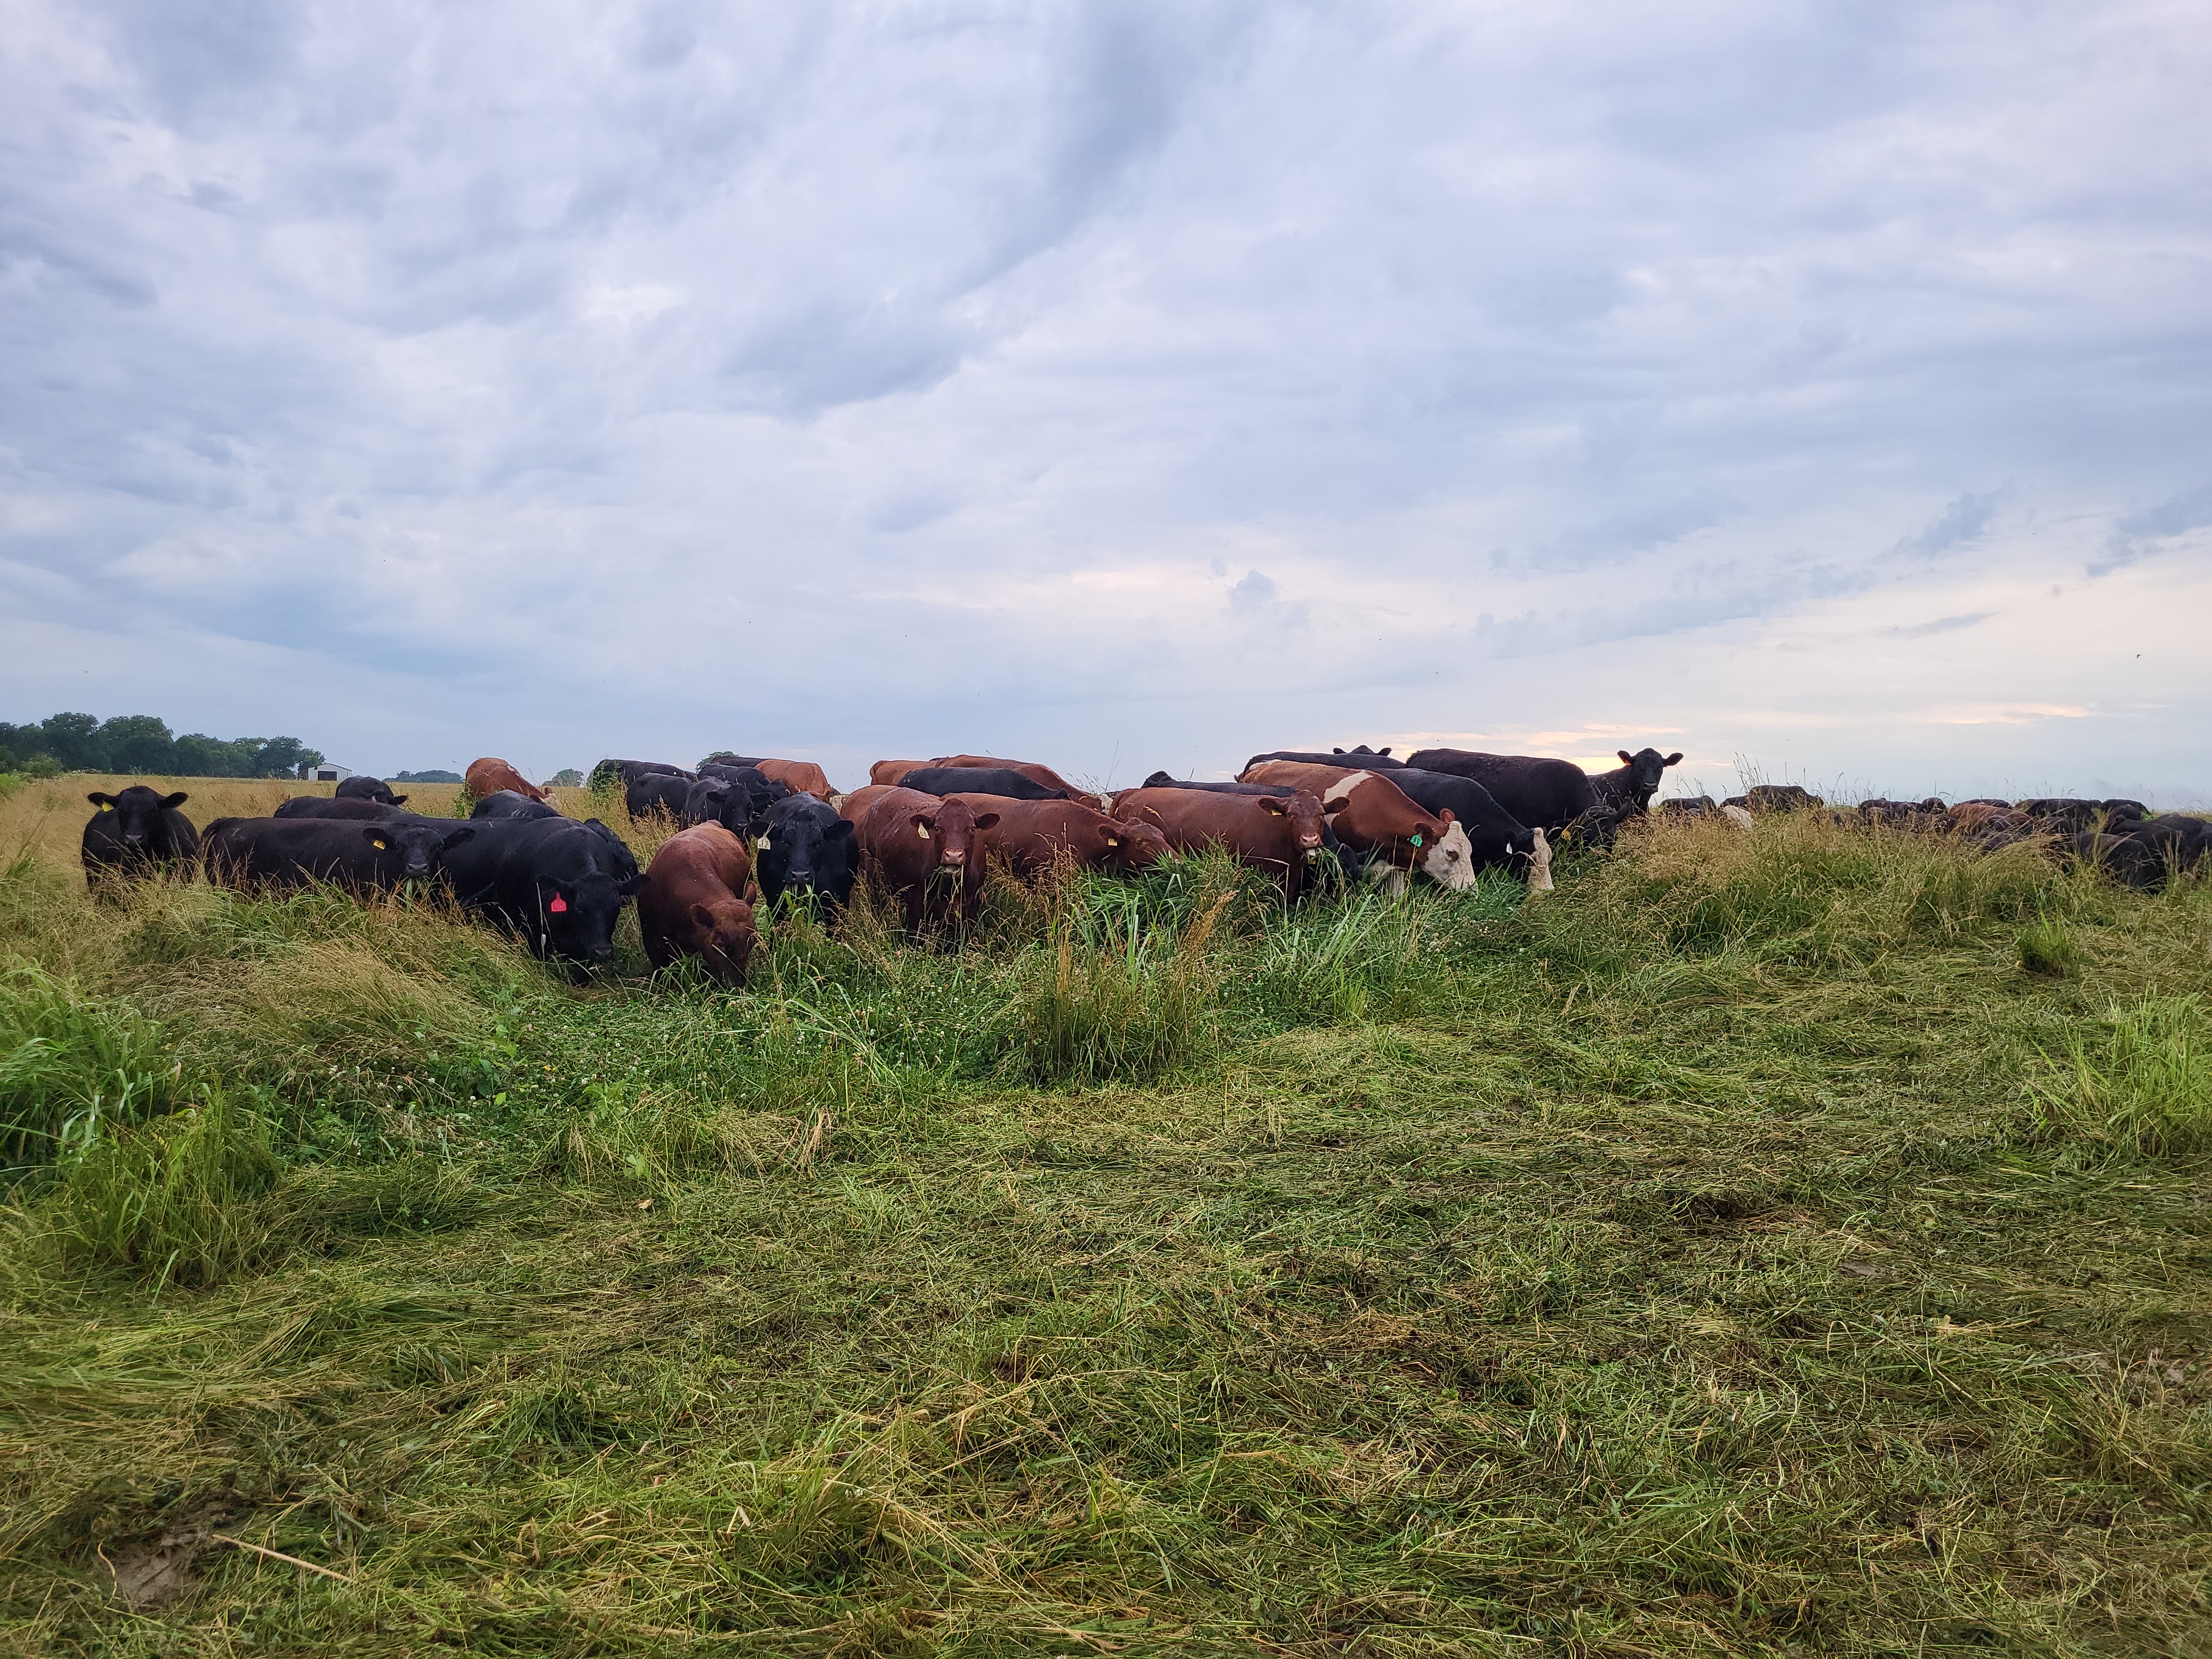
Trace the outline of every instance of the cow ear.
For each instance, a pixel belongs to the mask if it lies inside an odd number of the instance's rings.
[[[650,877],[645,874],[641,874],[624,880],[617,885],[617,897],[629,897],[644,890],[649,884]]]
[[[385,827],[378,824],[367,824],[362,826],[362,834],[378,851],[385,850],[386,846]]]
[[[475,836],[477,830],[472,826],[464,826],[449,833],[443,837],[441,843],[441,848],[449,848]]]
[[[711,931],[714,925],[714,918],[711,910],[702,903],[695,902],[691,905],[690,913],[691,921],[697,927]]]
[[[1323,813],[1332,815],[1344,811],[1350,804],[1349,796],[1343,796],[1324,803],[1322,808]]]
[[[1619,759],[1625,764],[1632,764],[1633,757],[1629,751],[1624,749],[1616,750]]]
[[[1666,757],[1662,763],[1663,766],[1671,767],[1680,763],[1684,758],[1682,751],[1677,751]]]
[[[405,794],[399,794],[390,797],[390,804],[395,805],[403,805],[410,797]]]
[[[180,791],[172,793],[164,799],[162,805],[165,809],[173,810],[181,806],[189,798],[188,793]]]
[[[1453,810],[1448,807],[1442,810],[1438,814],[1439,821],[1444,824],[1449,825],[1455,822],[1455,817]]]
[[[1291,809],[1291,803],[1283,798],[1270,796],[1256,797],[1263,811],[1277,816],[1286,816]]]
[[[850,837],[854,832],[854,826],[852,822],[841,817],[834,823],[824,829],[823,836],[825,841]]]
[[[103,792],[94,791],[88,793],[86,798],[88,802],[104,809],[110,807],[113,805],[113,798]]]
[[[973,827],[977,830],[988,830],[1000,822],[1000,814],[993,811],[975,818]]]

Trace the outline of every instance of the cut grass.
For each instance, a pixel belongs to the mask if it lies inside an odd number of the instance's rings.
[[[1561,859],[1558,894],[1344,896],[1291,911],[1214,861],[1027,891],[997,882],[972,938],[915,951],[866,903],[833,935],[805,915],[778,921],[742,994],[679,970],[647,977],[629,929],[610,981],[576,990],[487,934],[437,912],[155,888],[119,908],[85,902],[30,784],[0,806],[0,846],[29,854],[0,889],[17,1030],[65,1001],[63,1074],[98,1075],[96,1033],[129,1026],[139,1064],[222,1091],[228,1139],[210,1109],[101,1132],[101,1154],[20,1185],[0,1243],[0,1620],[24,1653],[1751,1653],[2000,1651],[2205,1654],[2212,1616],[2212,1328],[2201,1036],[2212,907],[2195,884],[2144,898],[2025,855],[1983,860],[1937,840],[1774,817],[1753,830],[1658,825],[1607,860]],[[106,1565],[181,1562],[170,1599],[128,1611]],[[2022,973],[2021,933],[2051,921],[2076,948],[2070,975]],[[161,1233],[100,1231],[170,1193]],[[236,1232],[191,1261],[174,1242]]]

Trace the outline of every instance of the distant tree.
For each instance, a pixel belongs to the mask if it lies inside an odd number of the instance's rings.
[[[321,752],[309,748],[295,737],[278,737],[261,741],[250,763],[249,775],[257,777],[292,776],[301,775],[301,768],[314,768],[325,759]]]
[[[583,781],[583,775],[578,769],[568,768],[559,770],[541,787],[581,787]]]
[[[99,728],[98,739],[105,750],[106,769],[118,772],[169,775],[175,762],[175,742],[166,722],[155,716],[141,714],[116,717],[108,720]]]
[[[61,713],[48,717],[40,726],[43,751],[51,756],[66,770],[106,770],[107,757],[99,737],[100,720],[94,715],[79,713]]]
[[[395,774],[387,781],[394,782],[459,784],[465,781],[462,774],[447,769],[428,769],[414,771],[404,771]]]

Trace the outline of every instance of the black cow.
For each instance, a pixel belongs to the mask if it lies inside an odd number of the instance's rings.
[[[1448,808],[1468,836],[1474,868],[1508,867],[1525,880],[1532,879],[1532,861],[1541,873],[1531,884],[1540,888],[1549,888],[1550,849],[1536,830],[1523,824],[1505,811],[1484,785],[1465,776],[1404,767],[1390,770],[1388,780],[1423,809],[1439,817]]]
[[[1717,817],[1720,815],[1720,806],[1709,794],[1696,797],[1671,799],[1659,804],[1662,817],[1687,820]]]
[[[97,890],[106,878],[150,875],[167,870],[189,869],[199,848],[199,833],[179,809],[190,798],[185,791],[164,795],[146,786],[129,786],[115,794],[91,791],[86,798],[96,809],[82,834],[81,854],[89,888]]]
[[[635,818],[648,817],[657,812],[676,819],[684,811],[684,801],[695,781],[690,774],[647,774],[628,783],[625,792],[625,804],[629,815]]]
[[[1730,798],[1727,805],[1737,805],[1753,813],[1781,813],[1819,809],[1826,805],[1823,799],[1796,785],[1759,785],[1748,788],[1741,797]]]
[[[694,774],[673,763],[623,759],[606,758],[597,763],[588,775],[587,784],[594,789],[606,786],[611,781],[618,781],[626,787],[654,775],[674,775],[690,781]]]
[[[2148,808],[2141,801],[2122,799],[2095,800],[2080,798],[2033,798],[2018,801],[2016,810],[2050,824],[2076,833],[2092,829],[2100,819],[2111,822],[2137,820],[2149,817]]]
[[[277,805],[271,816],[280,820],[322,819],[373,821],[387,818],[405,810],[370,799],[303,796],[289,798]]]
[[[1624,749],[1616,751],[1622,767],[1591,776],[1592,787],[1601,805],[1628,816],[1648,812],[1650,799],[1663,782],[1663,769],[1680,764],[1684,757],[1680,750],[1662,757],[1655,748],[1646,747],[1632,754]]]
[[[900,781],[901,787],[939,797],[958,793],[978,794],[1029,800],[1078,799],[1066,792],[1048,787],[1010,769],[996,768],[927,767],[908,773]],[[1095,804],[1095,800],[1086,798],[1085,804]]]
[[[770,905],[780,902],[786,894],[816,894],[834,910],[847,905],[859,870],[854,824],[828,804],[808,793],[794,793],[771,805],[755,849],[754,869],[763,893]]]
[[[1163,769],[1148,776],[1139,787],[1164,787],[1198,790],[1231,794],[1289,796],[1300,792],[1291,786],[1227,781],[1205,781],[1176,779]]]
[[[228,817],[211,823],[203,842],[202,860],[210,880],[236,888],[296,887],[320,881],[364,891],[392,891],[408,881],[428,882],[437,875],[447,852],[477,836],[477,827],[448,820],[421,819],[355,823],[322,818]]]
[[[501,790],[490,793],[476,802],[471,811],[471,819],[531,820],[563,816],[549,802],[535,800],[515,791]]]
[[[339,781],[335,790],[335,799],[370,800],[389,806],[399,806],[409,798],[404,795],[394,795],[383,780],[362,775],[356,775]]]
[[[1565,759],[1489,754],[1443,748],[1421,750],[1407,758],[1413,769],[1469,778],[1486,788],[1499,806],[1518,822],[1531,828],[1542,828],[1554,839],[1592,817],[1601,806],[1591,778],[1578,766]]]
[[[623,904],[644,884],[633,856],[603,823],[557,818],[531,820],[488,820],[476,825],[477,838],[448,854],[445,871],[460,904],[523,937],[536,955],[568,961],[578,974],[611,957],[613,930]]]
[[[686,828],[705,822],[719,822],[744,840],[751,840],[763,832],[769,807],[792,793],[787,786],[771,779],[752,766],[720,768],[703,774],[690,787],[678,815],[678,827]]]

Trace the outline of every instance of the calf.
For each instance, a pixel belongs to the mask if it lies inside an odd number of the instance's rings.
[[[201,852],[210,881],[240,889],[288,889],[323,882],[361,892],[391,892],[410,882],[428,884],[440,874],[447,852],[477,836],[477,826],[424,819],[358,823],[322,818],[224,818],[210,824]]]
[[[403,805],[408,796],[393,794],[386,783],[379,779],[359,775],[339,781],[336,787],[334,799],[368,800],[389,806]]]
[[[948,799],[901,787],[890,787],[869,804],[857,822],[856,833],[862,864],[886,893],[898,897],[909,934],[919,934],[926,922],[953,909],[963,921],[972,920],[979,900],[984,861],[978,854],[976,836],[999,822],[996,810],[979,815],[964,801]]]
[[[1646,747],[1632,754],[1624,749],[1615,751],[1623,763],[1620,769],[1595,775],[1589,781],[1599,805],[1614,809],[1627,817],[1648,812],[1650,799],[1663,782],[1663,769],[1680,764],[1684,757],[1680,750],[1662,757],[1655,748]]]
[[[1039,763],[965,754],[936,759],[929,763],[935,768],[957,768],[1012,772],[1071,799],[1082,801],[1097,799],[1091,792],[1080,789],[1049,767]],[[1003,793],[997,790],[981,793]]]
[[[562,817],[558,809],[546,800],[535,800],[512,790],[500,790],[485,796],[475,803],[471,811],[471,819],[527,820]]]
[[[481,798],[501,790],[511,790],[537,800],[546,799],[545,793],[530,782],[506,761],[495,757],[481,757],[471,763],[465,774],[465,786],[471,796]]]
[[[743,985],[757,939],[752,906],[745,897],[751,880],[744,843],[720,823],[705,823],[680,831],[664,842],[653,857],[637,899],[640,928],[647,957],[655,969],[665,968],[684,956],[697,956],[716,980]]]
[[[771,906],[781,902],[787,894],[818,896],[832,911],[848,904],[859,867],[854,823],[809,792],[797,792],[770,805],[755,849],[760,887]]]
[[[1068,800],[1025,801],[980,793],[954,793],[944,799],[964,803],[981,817],[988,814],[998,821],[981,833],[983,853],[1021,876],[1031,876],[1067,861],[1085,867],[1126,872],[1156,864],[1168,851],[1166,838],[1156,824],[1127,822],[1081,802]]]
[[[1557,758],[1497,755],[1441,748],[1417,750],[1407,762],[1413,769],[1468,778],[1482,785],[1504,811],[1522,824],[1542,829],[1555,839],[1592,817],[1601,808],[1590,776],[1571,762]]]
[[[1269,760],[1252,769],[1242,781],[1289,784],[1320,796],[1329,826],[1339,840],[1355,853],[1371,854],[1399,870],[1419,870],[1452,891],[1472,887],[1475,878],[1469,839],[1449,807],[1432,815],[1417,805],[1382,773],[1307,763]]]
[[[1054,788],[1021,773],[1004,769],[932,765],[908,772],[900,781],[900,787],[933,795],[945,796],[956,793],[979,794],[1025,800],[1081,798],[1087,803],[1096,799],[1079,792]]]
[[[1146,786],[1117,794],[1115,812],[1124,820],[1156,825],[1168,847],[1187,854],[1219,847],[1240,862],[1263,871],[1282,885],[1286,901],[1295,901],[1315,875],[1327,835],[1322,801],[1310,791],[1285,788],[1281,792],[1226,793],[1215,790]]]
[[[99,890],[106,879],[191,869],[201,842],[197,830],[179,809],[190,798],[185,791],[164,795],[146,786],[132,785],[113,794],[94,790],[86,797],[96,810],[82,832],[81,856],[89,889]]]

